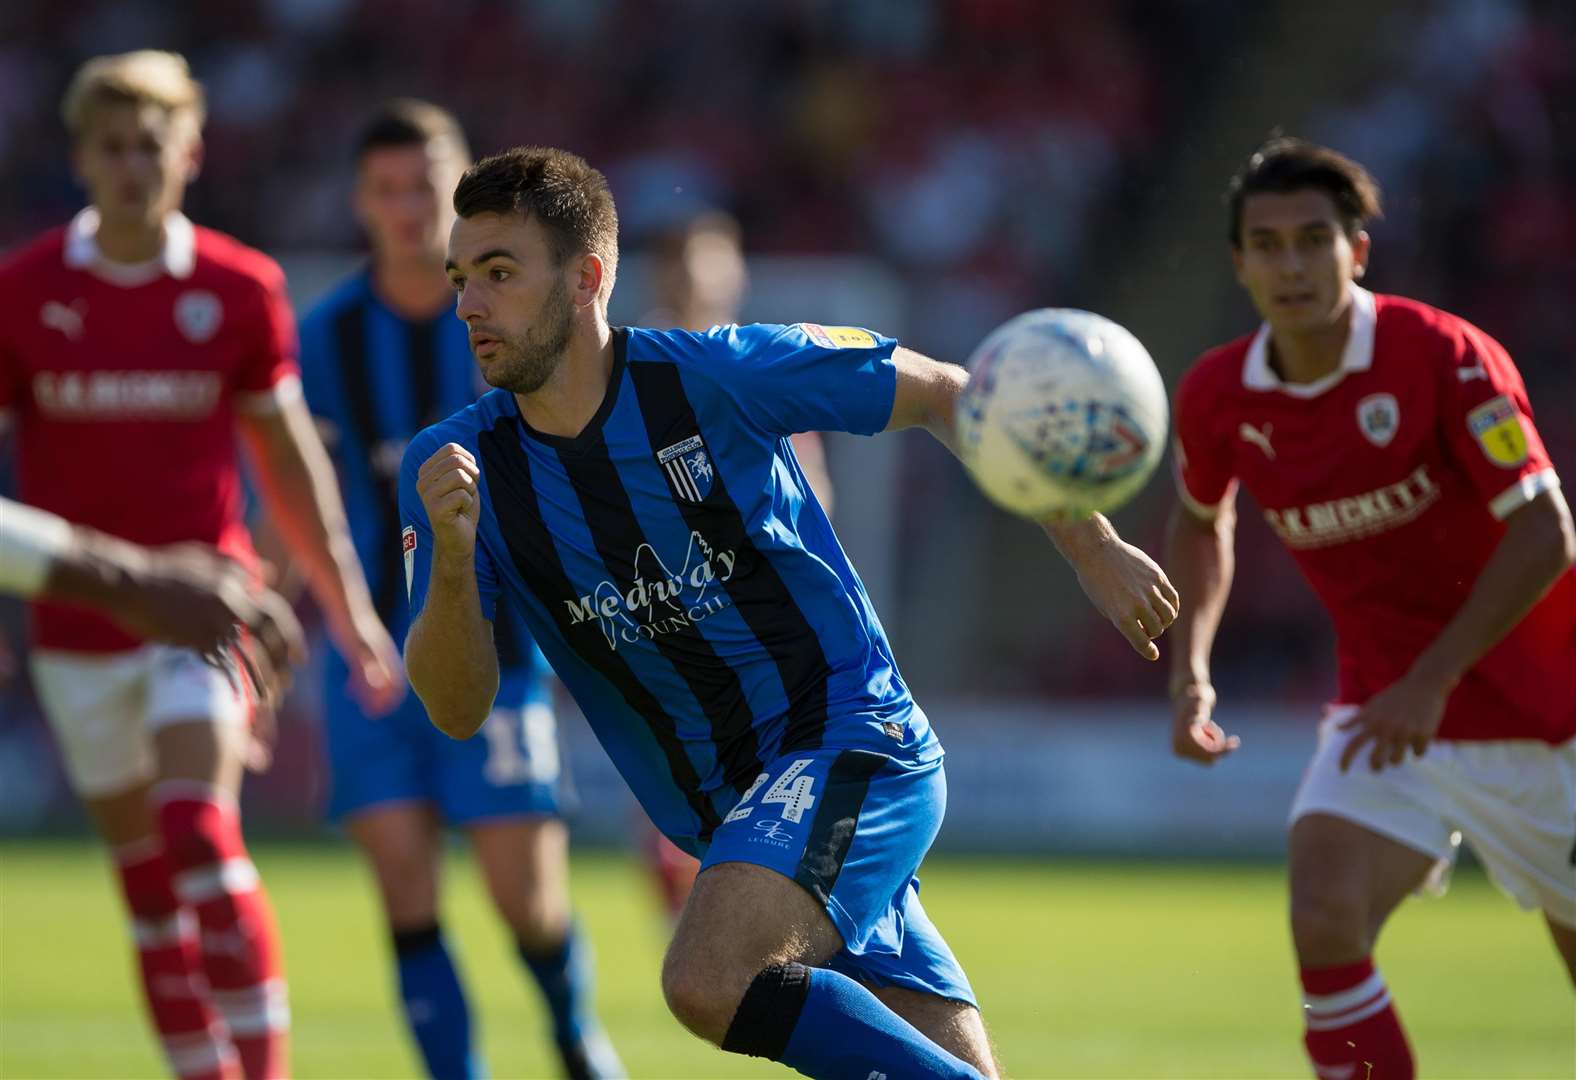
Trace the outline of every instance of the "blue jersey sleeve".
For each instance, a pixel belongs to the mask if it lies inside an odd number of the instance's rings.
[[[402,527],[401,539],[410,615],[413,622],[422,609],[430,582],[433,538],[429,520],[417,490],[416,480],[421,464],[441,445],[419,437],[410,443],[402,460],[399,490],[399,504]],[[478,540],[475,552],[474,563],[482,614],[490,621],[494,618],[499,589],[495,568],[485,548]]]
[[[896,369],[891,357],[897,341],[862,328],[801,323],[789,325],[759,324],[716,328],[709,334],[726,367],[718,373],[720,383],[732,394],[745,414],[767,429],[781,435],[830,430],[871,436],[883,430],[890,420],[896,389]]]

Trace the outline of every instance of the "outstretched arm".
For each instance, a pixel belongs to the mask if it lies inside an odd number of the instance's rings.
[[[1041,526],[1063,557],[1072,565],[1085,592],[1097,609],[1122,633],[1141,657],[1157,660],[1160,653],[1154,643],[1177,616],[1180,598],[1162,569],[1140,549],[1123,541],[1106,517],[1094,513],[1085,519],[1043,521]],[[955,417],[957,401],[970,377],[964,368],[935,360],[900,346],[894,350],[893,359],[897,374],[893,409],[886,431],[922,426],[957,456]]]

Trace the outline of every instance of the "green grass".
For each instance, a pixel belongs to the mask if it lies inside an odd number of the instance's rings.
[[[1017,1077],[1304,1077],[1294,971],[1283,926],[1283,877],[1277,867],[938,859],[924,873],[926,904],[973,978],[1006,1067]],[[93,847],[72,843],[0,843],[0,1078],[160,1076],[160,1065],[143,1022],[121,916],[104,863]],[[1410,902],[1390,929],[1380,955],[1427,1077],[1571,1077],[1576,1071],[1576,1012],[1569,986],[1538,919],[1519,913],[1478,875],[1467,873],[1443,901]],[[347,848],[263,845],[255,851],[284,928],[295,1020],[295,1063],[300,1077],[416,1076],[418,1067],[394,1012],[385,939],[366,876]],[[723,1055],[688,1036],[666,1015],[656,985],[664,934],[648,889],[628,858],[577,853],[573,874],[577,904],[597,946],[601,1013],[635,1077],[739,1077],[788,1075],[777,1066]],[[540,1010],[471,869],[458,854],[449,869],[447,920],[478,1010],[486,1051],[497,1077],[550,1076]]]

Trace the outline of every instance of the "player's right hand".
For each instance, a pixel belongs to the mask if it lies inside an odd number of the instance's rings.
[[[289,686],[291,667],[305,658],[304,634],[287,601],[256,582],[242,566],[201,544],[183,544],[153,551],[122,580],[114,617],[123,625],[142,636],[192,649],[223,669],[238,661],[250,680],[260,702],[268,704]]]
[[[1227,736],[1211,716],[1216,702],[1216,692],[1209,683],[1192,682],[1185,685],[1173,695],[1174,715],[1172,737],[1173,752],[1179,757],[1209,766],[1240,747],[1240,738],[1235,735]]]
[[[469,451],[454,442],[443,446],[423,463],[418,472],[417,491],[425,509],[434,535],[435,555],[446,550],[452,554],[469,554],[474,548],[477,525],[480,513],[479,466]]]

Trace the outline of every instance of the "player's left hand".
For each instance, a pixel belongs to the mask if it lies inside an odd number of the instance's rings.
[[[1408,674],[1367,701],[1354,716],[1339,725],[1340,729],[1355,732],[1341,754],[1340,767],[1343,772],[1348,770],[1363,748],[1371,743],[1369,766],[1374,771],[1402,764],[1409,749],[1421,757],[1439,729],[1450,688],[1436,681]]]
[[[1138,547],[1113,537],[1075,565],[1080,585],[1093,604],[1126,638],[1139,655],[1151,661],[1159,659],[1159,651],[1154,642],[1177,617],[1180,604],[1179,595],[1161,567]]]

